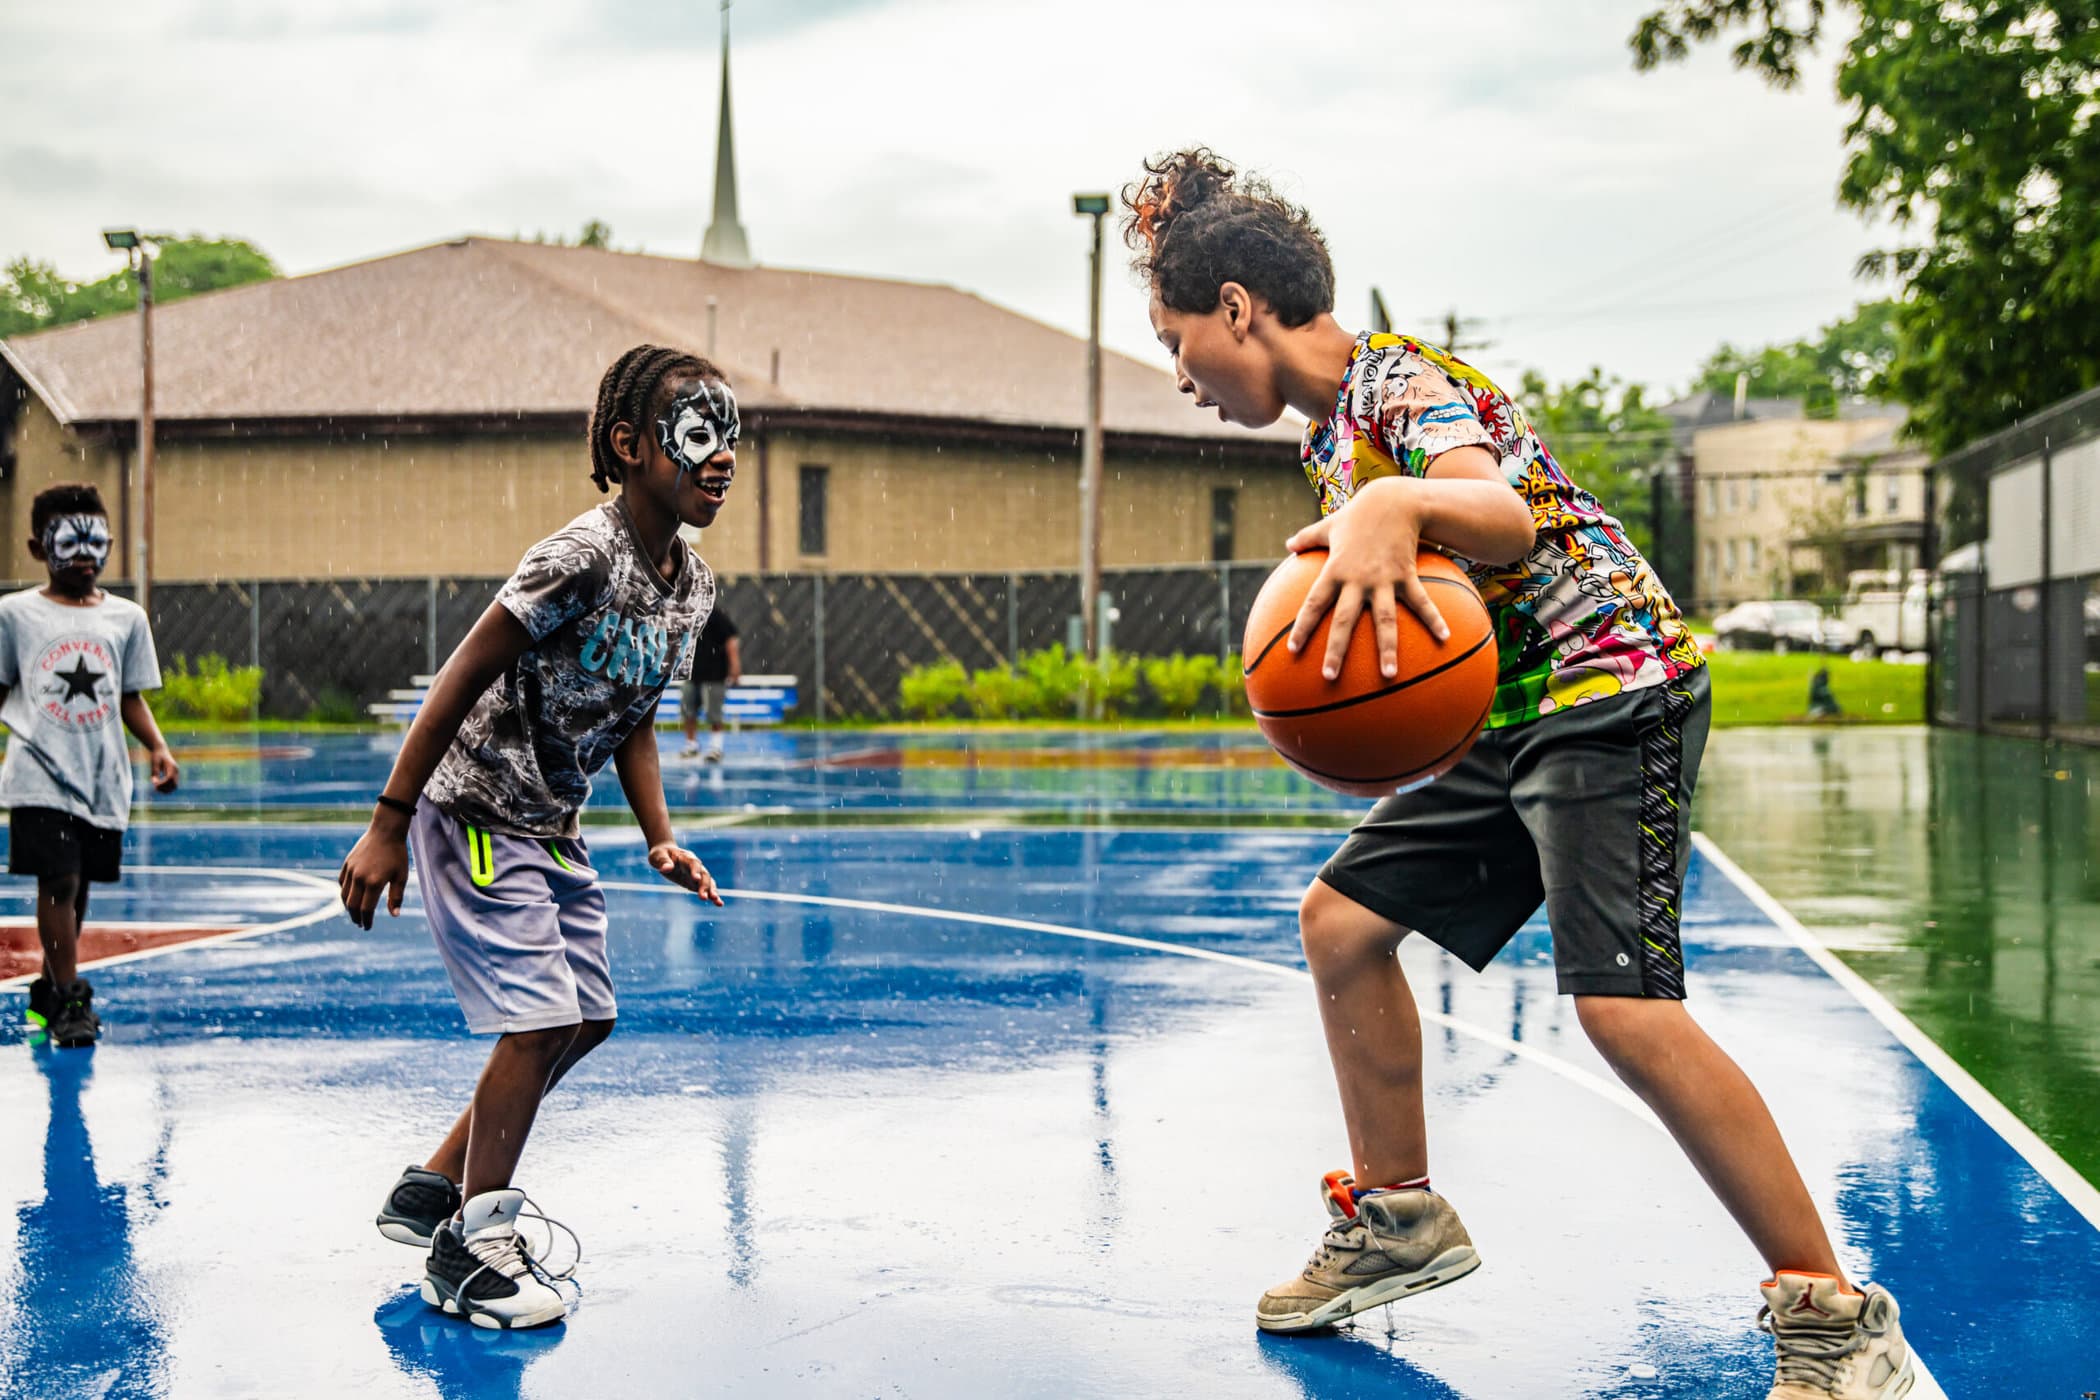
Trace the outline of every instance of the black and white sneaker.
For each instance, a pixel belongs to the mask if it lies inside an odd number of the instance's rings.
[[[92,1005],[93,987],[84,979],[78,979],[62,993],[56,993],[57,1003],[56,1013],[50,1017],[48,1031],[51,1041],[60,1048],[91,1048],[99,1038],[100,1020]]]
[[[26,1014],[27,1024],[36,1030],[45,1030],[58,1011],[58,1001],[54,985],[47,977],[39,975],[29,986]]]
[[[430,1249],[436,1229],[459,1212],[462,1202],[460,1187],[443,1175],[419,1166],[407,1166],[390,1191],[376,1220],[377,1228],[388,1240]]]
[[[564,1320],[576,1300],[576,1291],[567,1274],[546,1271],[524,1246],[516,1226],[527,1199],[521,1190],[507,1189],[480,1194],[465,1203],[460,1219],[446,1221],[436,1229],[421,1291],[424,1301],[450,1314],[463,1316],[477,1326],[495,1329],[530,1328]]]

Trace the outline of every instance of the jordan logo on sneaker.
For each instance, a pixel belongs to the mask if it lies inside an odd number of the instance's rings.
[[[1789,1315],[1800,1314],[1812,1314],[1825,1318],[1831,1318],[1835,1315],[1822,1308],[1814,1299],[1812,1291],[1804,1293],[1788,1310]]]

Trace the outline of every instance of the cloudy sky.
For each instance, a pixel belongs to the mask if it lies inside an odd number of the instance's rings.
[[[1855,258],[1887,237],[1834,205],[1844,119],[1826,56],[1795,93],[1773,93],[1714,53],[1657,74],[1634,73],[1624,39],[1649,0],[1293,0],[737,0],[734,95],[744,219],[761,262],[950,282],[1060,326],[1085,330],[1085,225],[1068,211],[1072,191],[1118,186],[1147,152],[1198,141],[1271,176],[1312,210],[1336,254],[1343,324],[1361,326],[1375,284],[1405,329],[1459,310],[1492,345],[1473,357],[1498,375],[1534,365],[1561,379],[1593,365],[1662,387],[1681,385],[1717,341],[1757,342],[1806,334],[1875,290],[1852,279]],[[28,254],[81,278],[108,270],[97,230],[114,224],[249,237],[295,273],[465,234],[569,233],[599,217],[621,247],[693,256],[709,215],[717,93],[718,13],[710,0],[98,0],[0,7],[0,259]],[[1107,339],[1118,348],[1157,359],[1140,295],[1117,257],[1108,274]]]

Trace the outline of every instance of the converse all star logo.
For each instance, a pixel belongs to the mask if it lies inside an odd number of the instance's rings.
[[[117,712],[117,663],[105,643],[94,637],[63,639],[46,648],[30,669],[37,708],[45,718],[71,729],[95,729],[112,722]]]

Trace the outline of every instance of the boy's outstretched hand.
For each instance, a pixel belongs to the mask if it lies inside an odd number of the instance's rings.
[[[152,750],[149,756],[151,767],[151,781],[155,790],[163,794],[175,791],[179,780],[179,764],[167,747],[163,745]]]
[[[695,854],[668,841],[651,847],[648,854],[649,864],[671,882],[692,891],[718,907],[722,907],[724,902],[711,875]]]
[[[380,896],[384,891],[390,916],[399,916],[410,866],[407,845],[402,835],[379,832],[376,821],[363,835],[344,862],[339,873],[340,897],[354,925],[370,930]]]

